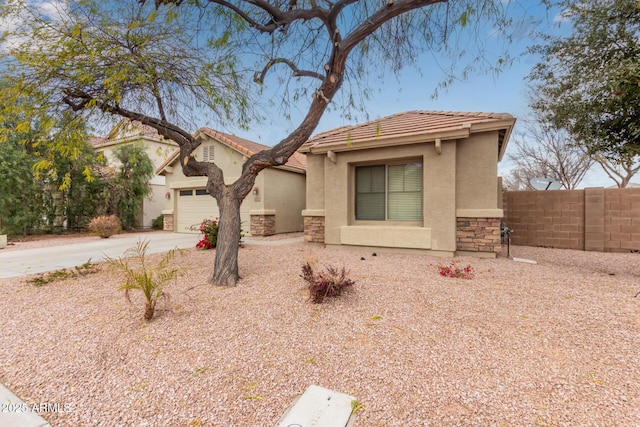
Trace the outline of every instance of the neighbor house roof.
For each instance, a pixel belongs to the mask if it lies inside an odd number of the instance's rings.
[[[396,114],[357,125],[340,127],[314,136],[300,148],[300,152],[314,152],[341,151],[363,149],[384,145],[405,144],[434,141],[438,139],[445,140],[458,139],[468,137],[471,133],[491,131],[499,131],[499,159],[504,153],[507,142],[516,119],[508,113],[421,111],[409,111]]]
[[[156,128],[143,124],[137,120],[123,119],[117,123],[105,137],[98,137],[94,136],[89,138],[89,144],[95,149],[140,139],[155,140],[153,141],[163,142],[172,145],[176,145],[173,141],[167,140],[157,132]],[[129,133],[124,132],[124,136],[119,136],[123,134],[122,129],[129,124],[136,131]]]
[[[201,135],[206,135],[249,157],[261,151],[272,148],[271,147],[242,138],[214,130],[209,128],[203,127],[195,132],[194,138],[197,138]],[[288,160],[284,166],[295,170],[299,172],[306,172],[306,156],[296,152]],[[178,148],[155,172],[160,173],[163,169],[177,159],[180,152]]]

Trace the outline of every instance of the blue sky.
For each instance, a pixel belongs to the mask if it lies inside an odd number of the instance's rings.
[[[466,111],[479,112],[509,113],[519,119],[514,134],[522,130],[522,120],[528,116],[526,77],[538,59],[524,54],[527,48],[536,43],[535,33],[539,31],[560,34],[567,32],[569,26],[558,19],[559,10],[549,11],[537,1],[523,0],[502,0],[517,21],[512,34],[513,42],[508,48],[510,55],[516,59],[511,66],[498,75],[478,73],[471,73],[466,80],[458,80],[444,89],[439,89],[437,99],[431,96],[443,78],[441,70],[435,63],[440,63],[443,68],[451,62],[448,58],[426,54],[417,60],[417,68],[405,68],[398,78],[390,76],[383,82],[371,78],[372,89],[371,96],[366,102],[365,107],[370,120],[410,110]],[[208,126],[271,146],[278,142],[297,126],[306,111],[306,105],[300,105],[298,114],[292,113],[292,119],[288,122],[278,114],[277,108],[273,108],[268,121],[247,130],[242,130],[217,127],[215,123],[200,123],[195,127]],[[367,120],[361,114],[355,122],[341,117],[340,110],[326,112],[315,133],[346,125],[352,125]],[[486,28],[481,34],[485,34],[485,54],[488,62],[494,62],[504,50],[503,38],[496,37],[494,29]],[[594,166],[580,186],[610,186],[615,184]],[[511,166],[506,157],[499,166],[499,172],[505,176]],[[45,9],[54,7],[58,0],[35,0]],[[11,28],[9,24],[0,22],[0,29],[4,26]]]
[[[523,1],[528,10],[514,9],[514,15],[524,11],[531,15],[522,21],[513,42],[509,47],[509,53],[516,59],[511,66],[498,75],[490,74],[472,74],[465,80],[458,80],[445,89],[439,89],[437,98],[433,99],[432,94],[443,77],[438,68],[433,66],[433,57],[427,54],[419,60],[420,72],[414,68],[406,68],[398,79],[391,77],[384,83],[379,82],[365,106],[370,120],[405,111],[416,110],[460,111],[509,113],[521,120],[513,133],[521,132],[523,120],[528,114],[526,77],[538,59],[524,53],[527,47],[535,43],[532,32],[539,31],[552,31],[557,34],[568,31],[568,25],[561,22],[556,11],[548,13],[544,7],[532,2]],[[292,123],[286,123],[277,119],[272,123],[260,126],[259,130],[237,131],[238,135],[268,145],[273,145],[285,136],[296,124],[295,119],[302,117],[294,115]],[[356,121],[350,121],[341,117],[338,111],[325,113],[315,133],[346,125],[352,125],[367,120],[361,117]],[[599,165],[594,165],[581,184],[580,188],[595,186],[611,186],[615,183],[601,172]],[[495,59],[502,50],[497,44],[491,51],[491,35],[488,31],[487,35],[489,59]],[[511,166],[506,156],[499,166],[499,172],[505,176]],[[444,65],[448,59],[438,58]]]

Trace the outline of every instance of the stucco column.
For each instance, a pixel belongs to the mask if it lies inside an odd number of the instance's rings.
[[[456,145],[455,141],[442,142],[442,148],[441,155],[429,150],[425,153],[424,180],[424,199],[423,203],[425,226],[431,229],[431,249],[435,251],[456,252]]]

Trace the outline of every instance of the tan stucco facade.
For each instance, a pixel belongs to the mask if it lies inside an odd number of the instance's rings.
[[[174,142],[166,140],[159,136],[150,136],[142,134],[139,127],[127,120],[122,120],[101,143],[95,146],[95,152],[102,152],[109,165],[114,166],[119,164],[114,152],[116,148],[125,145],[137,143],[143,145],[145,152],[149,157],[155,169],[168,159],[178,146]],[[155,175],[150,181],[151,192],[149,196],[143,200],[142,207],[139,211],[137,219],[138,226],[145,228],[150,228],[154,219],[161,215],[164,208],[165,180],[164,176]]]
[[[502,218],[502,211],[499,207],[497,167],[499,148],[499,130],[471,134],[466,137],[438,141],[425,137],[423,141],[398,139],[386,141],[382,138],[366,148],[346,145],[329,149],[307,149],[307,205],[303,215],[308,218],[320,219],[324,216],[324,244],[329,245],[341,245],[427,252],[434,255],[449,256],[466,252],[460,249],[459,223],[461,218]],[[418,221],[357,221],[355,214],[355,168],[362,165],[387,164],[407,161],[421,161],[423,166],[422,187],[422,219]],[[475,253],[480,256],[495,256],[495,250],[485,254]]]
[[[272,226],[263,234],[270,234],[302,231],[304,223],[300,212],[304,209],[306,197],[304,171],[283,167],[266,169],[260,172],[255,181],[253,191],[246,197],[241,206],[241,217],[243,233],[251,236],[252,222],[258,218],[266,221]],[[163,210],[164,216],[171,216],[172,230],[178,232],[198,232],[190,226],[196,225],[204,219],[214,219],[220,216],[215,199],[207,194],[183,196],[180,190],[205,190],[207,177],[185,177],[177,159],[163,168],[161,173],[166,179],[166,191],[169,196],[165,200]],[[214,152],[212,160],[223,171],[226,184],[231,184],[241,175],[242,167],[248,156],[206,134],[201,134],[197,137],[203,142],[193,155],[199,159],[205,159],[205,149],[210,157]]]

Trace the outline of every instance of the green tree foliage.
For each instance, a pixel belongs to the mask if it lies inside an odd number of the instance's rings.
[[[120,146],[113,151],[118,164],[114,166],[117,171],[114,177],[106,179],[110,195],[109,212],[116,215],[120,219],[123,229],[134,229],[138,224],[138,215],[141,211],[143,201],[151,192],[150,180],[154,175],[154,167],[142,144],[136,143]]]
[[[571,23],[572,31],[568,37],[549,37],[546,44],[537,47],[533,50],[542,55],[542,59],[529,76],[536,96],[531,106],[539,112],[548,123],[557,128],[565,128],[593,155],[606,157],[616,163],[633,164],[634,158],[640,154],[640,4],[635,0],[565,0],[560,3],[564,11],[562,17]]]
[[[32,115],[34,98],[19,95],[12,103],[0,102],[0,151],[1,155],[0,170],[1,182],[0,207],[3,226],[9,234],[26,234],[51,231],[57,226],[65,225],[71,229],[81,226],[89,219],[99,202],[95,197],[99,192],[99,184],[93,179],[92,168],[97,160],[94,151],[86,145],[87,134],[83,122],[68,114],[55,121],[50,118]],[[12,84],[0,82],[0,94],[12,93]],[[67,125],[71,120],[76,125]]]
[[[0,234],[23,234],[35,224],[39,214],[38,203],[33,206],[33,197],[38,193],[35,191],[32,168],[33,160],[28,154],[23,145],[7,142],[0,144],[0,197]]]
[[[36,178],[41,184],[48,202],[48,224],[52,224],[54,229],[63,228],[70,231],[84,229],[89,221],[100,211],[104,202],[104,194],[105,182],[94,173],[101,165],[100,156],[87,144],[78,146],[78,155],[70,158],[53,149],[44,163],[50,163],[48,169],[40,170],[36,169]]]
[[[469,62],[459,70],[463,76],[486,65],[483,50],[469,46],[501,33],[510,23],[503,1],[470,0],[445,2],[441,0],[348,1],[333,2],[262,0],[154,1],[59,1],[45,11],[24,0],[7,0],[0,8],[0,15],[13,26],[6,39],[8,53],[2,63],[20,91],[37,94],[48,114],[56,116],[71,108],[81,117],[94,113],[115,114],[153,127],[163,136],[180,145],[180,162],[185,176],[207,176],[207,190],[217,201],[220,211],[219,232],[212,283],[234,286],[239,277],[237,259],[240,234],[240,204],[253,187],[258,172],[268,167],[282,165],[310,137],[330,103],[337,99],[344,82],[348,82],[343,106],[354,106],[368,83],[368,75],[380,75],[380,70],[398,71],[428,50],[448,52],[453,59]],[[199,143],[186,128],[189,114],[200,112],[213,122],[246,125],[254,115],[251,80],[255,80],[270,104],[292,106],[307,113],[294,130],[268,150],[252,155],[245,163],[236,182],[225,184],[223,171],[216,164],[197,160],[193,155]],[[284,83],[285,92],[265,88],[272,81]],[[498,68],[508,64],[511,58],[502,55],[495,64]],[[444,85],[451,81],[452,75],[443,75]]]

